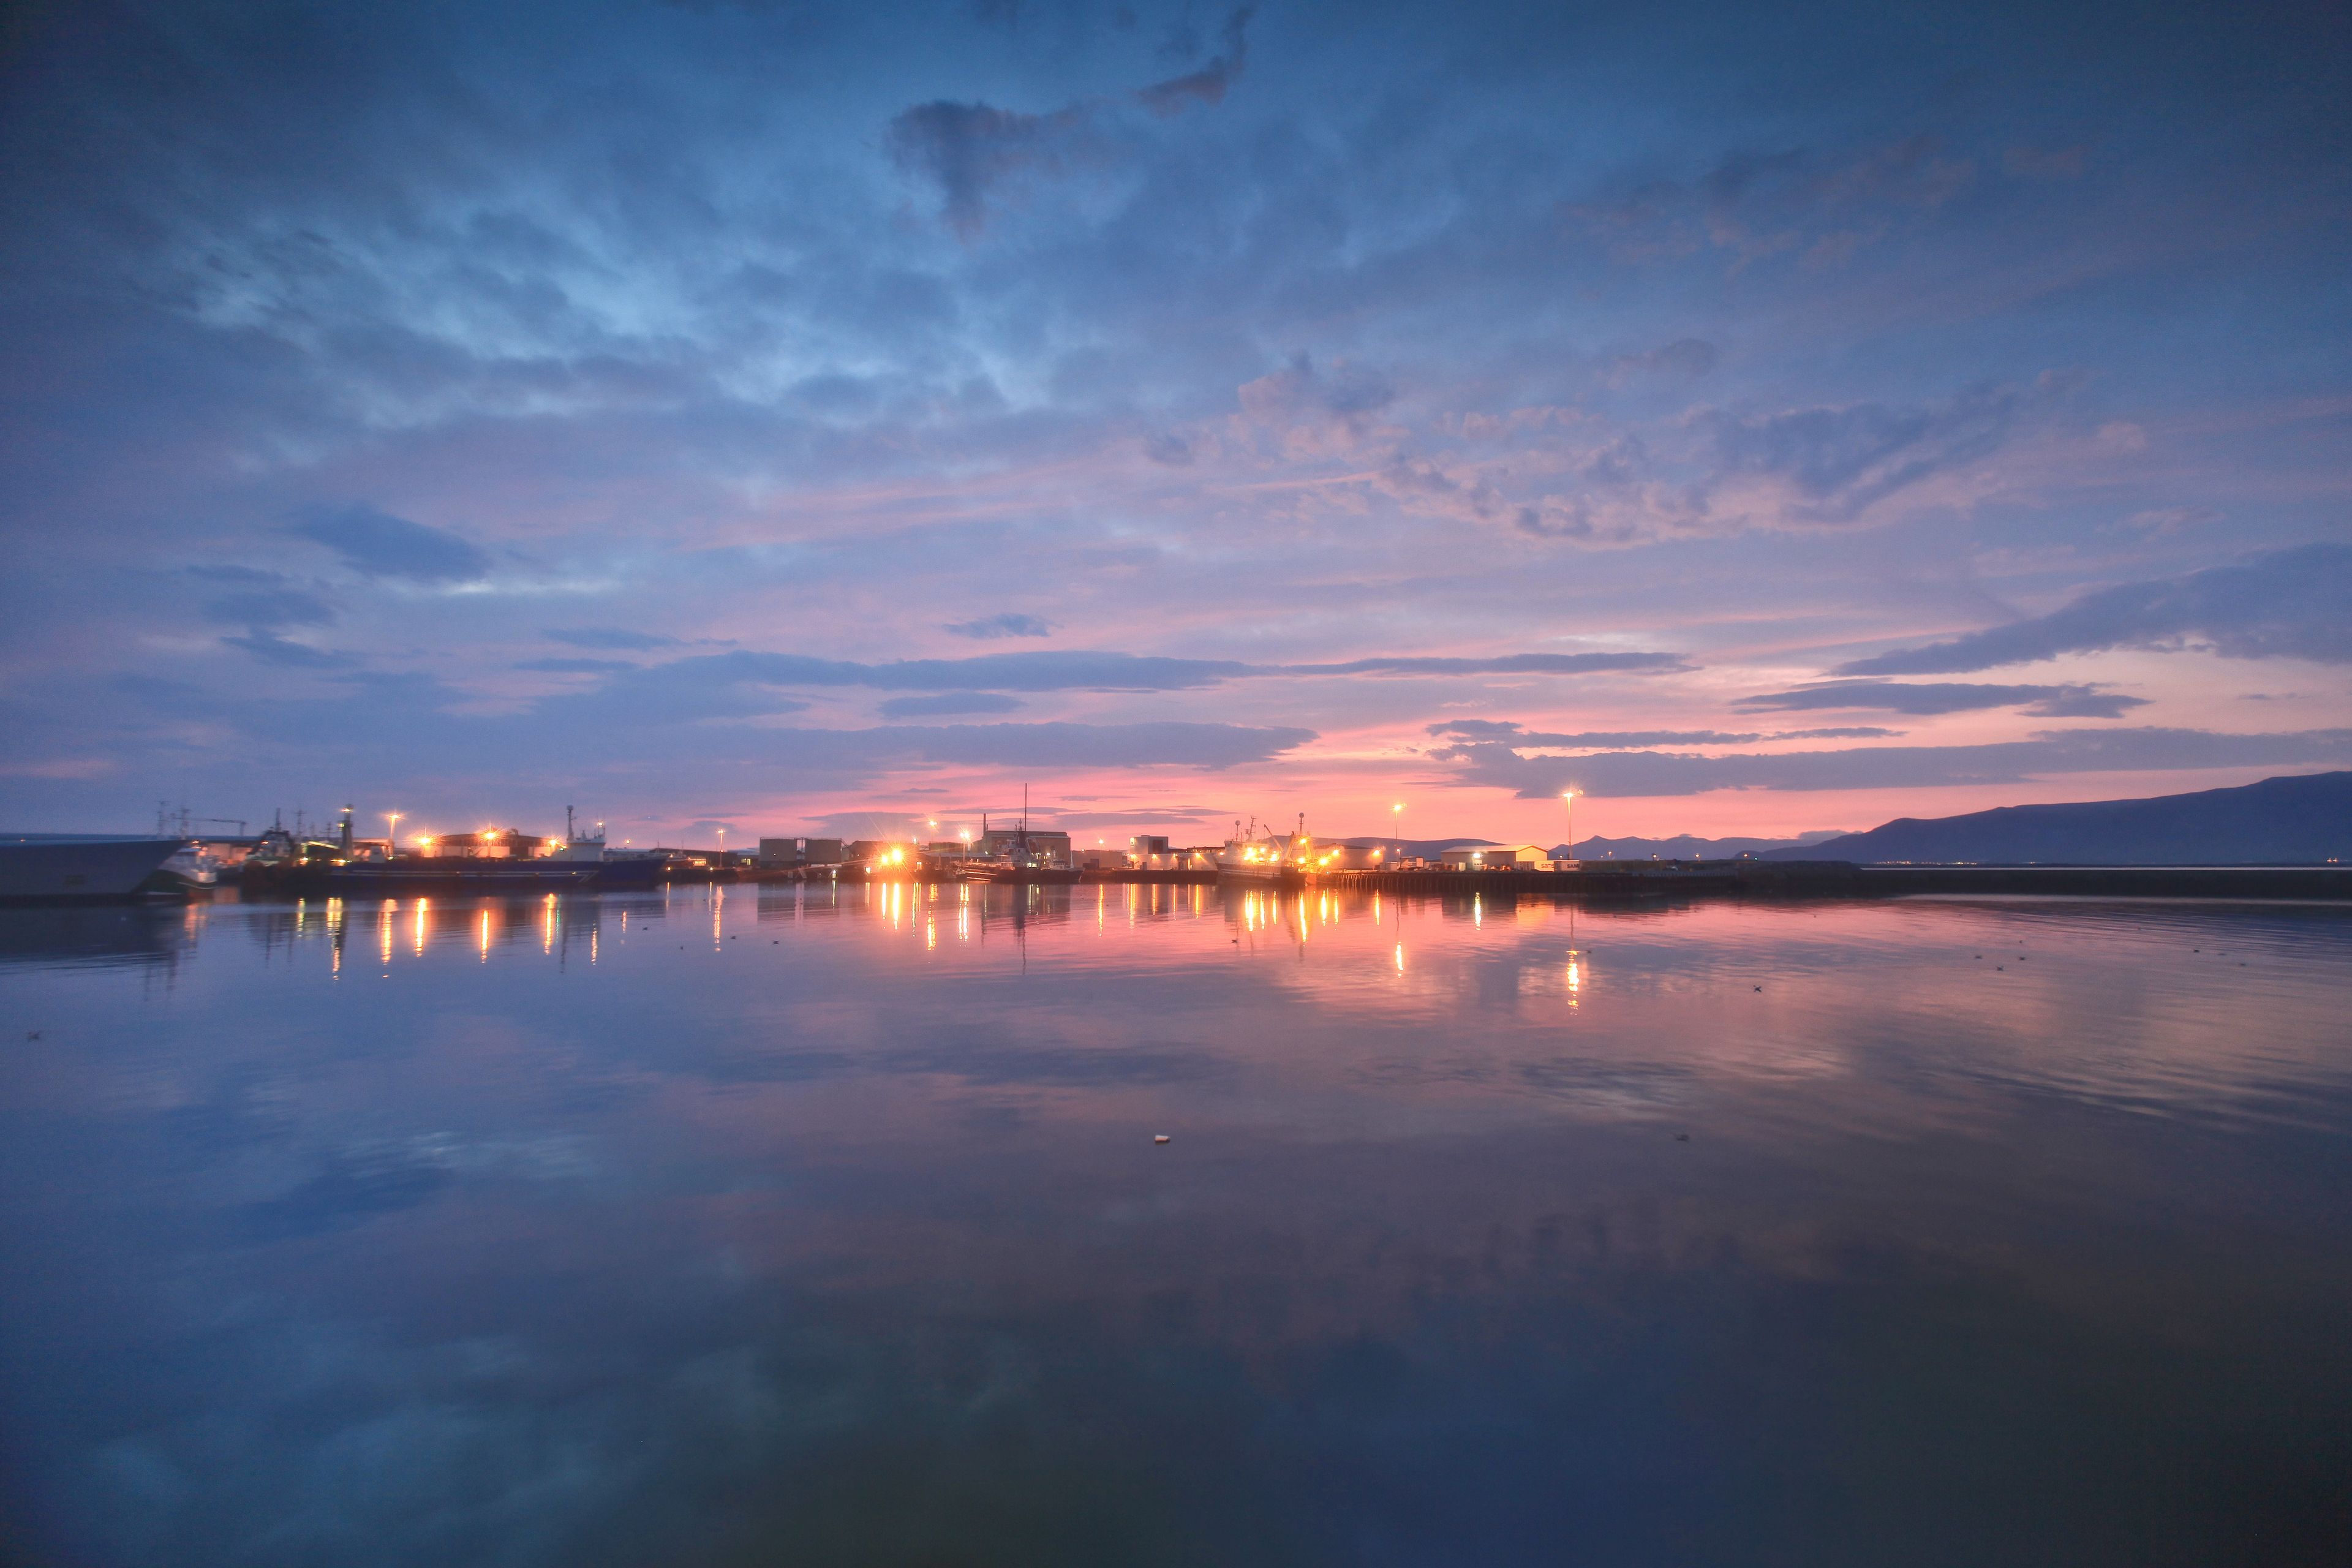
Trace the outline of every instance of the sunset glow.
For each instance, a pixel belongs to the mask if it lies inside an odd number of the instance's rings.
[[[573,801],[641,844],[814,833],[877,839],[1021,808],[1066,831],[1203,842],[1305,811],[1323,837],[1475,834],[1548,843],[1577,834],[1790,835],[2017,803],[2153,795],[2347,764],[2348,527],[2346,262],[2341,28],[2304,16],[1714,11],[1650,28],[1536,10],[955,6],[920,13],[683,5],[597,13],[332,8],[233,25],[176,7],[39,10],[11,47],[5,322],[17,431],[7,458],[5,812],[31,826],[136,827],[165,795],[232,818],[395,796],[418,822],[491,819],[547,835]]]

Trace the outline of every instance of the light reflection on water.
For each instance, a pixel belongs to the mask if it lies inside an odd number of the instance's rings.
[[[167,910],[0,911],[0,1517],[57,1559],[101,1563],[2313,1561],[2345,1556],[2352,1219],[2352,920],[2280,907],[1930,902],[1604,909],[1128,885],[1048,889],[858,885],[693,888],[607,899],[323,900]]]

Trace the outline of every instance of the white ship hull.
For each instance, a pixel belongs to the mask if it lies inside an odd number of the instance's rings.
[[[124,899],[135,895],[185,842],[178,839],[52,835],[0,836],[0,901]]]

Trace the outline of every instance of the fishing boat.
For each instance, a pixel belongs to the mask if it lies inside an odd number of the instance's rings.
[[[1032,841],[1028,824],[1027,789],[1024,784],[1022,814],[1015,831],[1003,839],[994,853],[969,856],[959,863],[956,874],[960,879],[971,882],[1058,885],[1076,884],[1080,879],[1079,868],[1055,860]],[[989,833],[983,814],[982,843],[998,843],[998,836]]]
[[[1068,885],[1079,882],[1082,872],[1076,867],[1057,866],[1008,855],[1002,858],[968,858],[960,864],[957,875],[962,881],[1017,884]]]
[[[1302,884],[1310,846],[1301,813],[1297,832],[1287,837],[1260,829],[1253,817],[1246,830],[1237,819],[1234,834],[1218,852],[1217,871],[1220,880],[1259,885],[1294,887]]]

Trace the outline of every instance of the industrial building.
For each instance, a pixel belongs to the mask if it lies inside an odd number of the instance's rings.
[[[809,865],[838,865],[845,860],[843,841],[838,838],[763,838],[759,841],[757,862],[763,868],[780,868]]]

